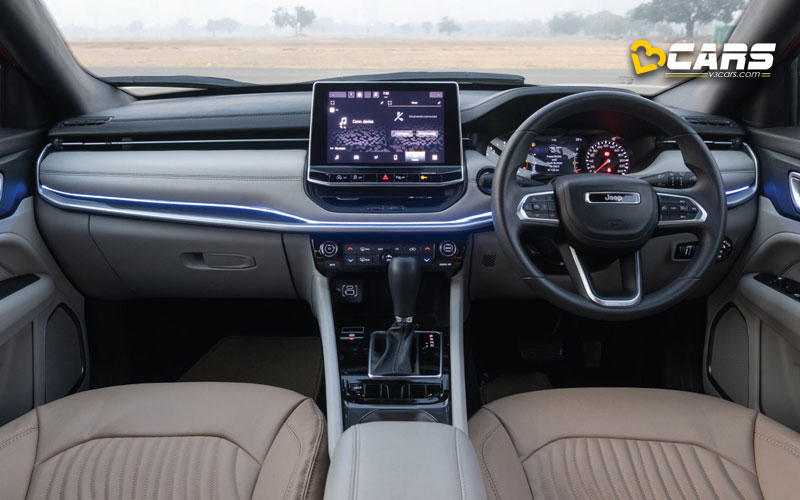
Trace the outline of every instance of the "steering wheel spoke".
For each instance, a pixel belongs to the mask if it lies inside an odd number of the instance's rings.
[[[658,234],[695,233],[707,230],[708,212],[700,200],[702,199],[695,190],[679,194],[672,190],[657,189],[659,217],[657,229]]]
[[[605,295],[597,291],[591,275],[576,249],[570,245],[562,244],[559,249],[572,282],[579,294],[590,301],[600,306],[612,308],[631,307],[638,305],[643,300],[643,284],[641,258],[641,251],[637,250],[619,258],[620,280],[622,287],[622,292],[614,295]]]
[[[520,222],[523,227],[558,227],[560,223],[555,196],[552,186],[546,185],[545,186],[527,187],[519,187],[520,199],[517,205],[516,214]]]

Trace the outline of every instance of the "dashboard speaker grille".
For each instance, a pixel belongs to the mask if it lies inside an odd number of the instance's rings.
[[[83,379],[85,370],[85,356],[81,328],[76,316],[66,305],[60,304],[53,312],[48,319],[45,328],[45,397],[48,402],[62,397],[76,391]]]
[[[722,396],[742,405],[747,406],[749,402],[749,344],[747,326],[745,319],[739,310],[733,304],[729,304],[721,310],[713,322],[710,335],[707,360],[709,381]]]
[[[484,267],[494,267],[496,263],[496,254],[484,254],[482,258],[482,263]]]

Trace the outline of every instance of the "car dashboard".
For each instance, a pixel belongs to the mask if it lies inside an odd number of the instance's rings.
[[[283,243],[292,234],[306,239],[318,272],[381,269],[392,255],[421,252],[420,248],[430,247],[430,270],[453,274],[466,267],[472,274],[475,296],[530,294],[507,269],[492,233],[491,174],[513,130],[533,112],[560,97],[593,89],[577,87],[523,87],[500,91],[457,89],[454,84],[435,84],[421,105],[451,98],[443,118],[435,125],[412,125],[398,118],[434,116],[438,108],[390,108],[380,136],[372,135],[372,146],[347,149],[353,134],[342,135],[346,118],[335,113],[339,105],[328,93],[312,114],[312,93],[305,91],[204,96],[143,100],[121,107],[62,121],[51,129],[49,142],[38,159],[37,178],[42,230],[73,279],[93,294],[116,296],[195,296],[199,294],[294,296],[292,261]],[[656,186],[679,188],[692,186],[693,178],[674,143],[640,119],[612,111],[578,115],[537,136],[516,175],[521,183],[545,183],[559,175],[626,175],[644,178]],[[752,201],[758,186],[756,162],[740,126],[727,118],[675,110],[698,131],[712,150],[727,189],[729,209],[749,205],[731,238],[735,243],[747,236],[747,221],[756,215]],[[386,106],[392,97],[403,105],[419,106],[418,96],[397,98],[398,84],[345,82],[323,90],[344,92],[347,127],[363,126],[362,102],[368,98],[371,111]],[[196,288],[206,277],[197,273],[215,258],[196,253],[197,242],[215,238],[228,243],[215,245],[215,252],[246,270],[249,256],[260,262],[254,273],[276,270],[268,283],[252,284],[244,272],[219,282],[225,286],[209,292]],[[679,245],[690,241],[671,238],[652,263],[657,270],[666,258],[670,273],[679,273],[684,263]],[[315,148],[315,128],[325,122],[343,142]],[[135,236],[148,238],[152,259],[148,264],[136,256],[141,240]],[[530,253],[539,259],[547,258],[547,243],[531,241]],[[370,250],[361,253],[345,251],[354,242]],[[393,150],[395,140],[412,146],[406,150]],[[541,267],[560,273],[556,263]],[[154,266],[164,274],[147,273]]]

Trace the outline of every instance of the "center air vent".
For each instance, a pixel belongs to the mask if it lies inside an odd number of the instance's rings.
[[[719,118],[699,116],[687,116],[683,118],[690,123],[694,125],[706,126],[719,127],[734,127],[735,125],[732,121],[724,118]]]
[[[62,122],[60,127],[94,126],[102,125],[111,121],[111,117],[105,116],[107,117],[90,117],[69,119]]]

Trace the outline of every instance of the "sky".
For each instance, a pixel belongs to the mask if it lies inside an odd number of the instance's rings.
[[[622,15],[644,0],[448,0],[288,0],[284,2],[273,0],[43,0],[60,27],[73,26],[101,29],[113,26],[127,26],[134,21],[141,21],[148,27],[167,27],[186,17],[194,26],[204,26],[208,20],[230,17],[245,25],[269,25],[272,10],[278,7],[290,8],[301,5],[314,10],[318,18],[330,18],[337,21],[367,25],[373,23],[421,23],[425,21],[436,21],[445,16],[454,17],[458,22],[549,19],[558,13],[574,10],[585,14],[608,10]]]

